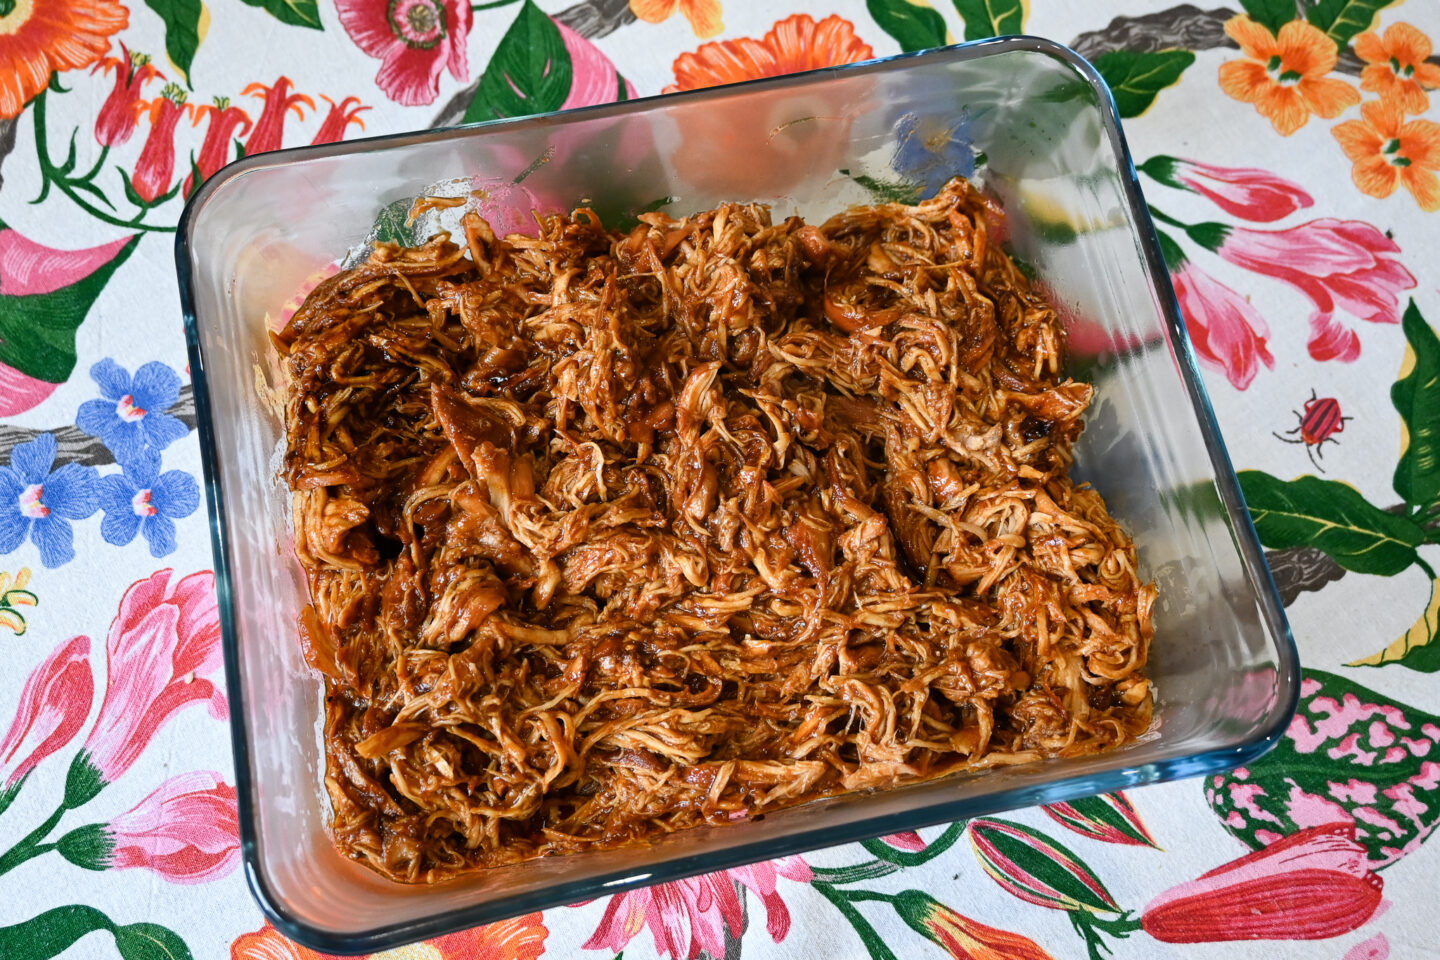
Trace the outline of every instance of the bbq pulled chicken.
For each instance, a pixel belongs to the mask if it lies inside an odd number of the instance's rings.
[[[345,854],[396,880],[428,883],[476,868],[642,840],[705,823],[729,823],[820,796],[1115,746],[1142,734],[1151,716],[1145,666],[1156,588],[1137,577],[1135,548],[1096,494],[1067,477],[1092,387],[1062,377],[1063,331],[1055,312],[986,233],[997,212],[970,184],[958,179],[927,202],[854,208],[817,227],[794,217],[773,225],[767,207],[732,203],[680,220],[651,212],[629,233],[607,231],[592,211],[540,218],[539,237],[498,237],[476,213],[465,215],[463,244],[444,234],[415,249],[378,244],[368,260],[321,283],[275,339],[288,375],[286,477],[293,492],[296,547],[311,589],[298,629],[308,662],[325,676],[327,772],[335,841]]]

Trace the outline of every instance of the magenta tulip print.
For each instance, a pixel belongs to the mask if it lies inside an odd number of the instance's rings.
[[[239,864],[239,831],[235,789],[214,772],[194,771],[171,778],[129,810],[105,824],[94,824],[74,829],[57,840],[57,851],[72,863],[90,870],[146,869],[174,884],[205,884],[228,875]]]
[[[1162,234],[1162,246],[1171,270],[1171,278],[1192,344],[1202,364],[1223,372],[1233,386],[1242,390],[1250,386],[1262,366],[1273,371],[1275,359],[1268,346],[1271,331],[1260,313],[1246,298],[1194,265],[1167,236]]]
[[[0,746],[0,813],[13,800],[24,778],[45,759],[68,745],[84,726],[93,705],[94,684],[90,663],[90,642],[89,637],[77,636],[58,646],[29,676],[21,693],[16,713]]]
[[[1138,167],[1141,172],[1161,183],[1201,195],[1232,216],[1255,222],[1270,222],[1282,219],[1297,211],[1314,205],[1314,198],[1299,184],[1262,169],[1226,167],[1173,157],[1161,155],[1150,158]]]

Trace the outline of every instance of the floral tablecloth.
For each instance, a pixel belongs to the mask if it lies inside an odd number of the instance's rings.
[[[1439,95],[1440,6],[1420,0],[1245,0],[1209,9],[1163,0],[578,0],[0,0],[0,731],[0,958],[314,958],[266,925],[241,875],[213,575],[173,261],[173,225],[194,185],[243,153],[693,88],[1020,31],[1065,41],[1096,62],[1115,92],[1208,385],[1299,643],[1306,674],[1299,713],[1278,749],[1247,769],[830,849],[540,913],[394,951],[391,958],[714,957],[1211,958],[1249,956],[1375,960],[1435,956],[1440,842],[1425,845],[1440,816],[1440,275]]]

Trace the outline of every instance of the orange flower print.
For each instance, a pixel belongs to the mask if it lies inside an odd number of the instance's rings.
[[[726,84],[861,61],[874,57],[872,48],[856,36],[852,23],[835,14],[817,22],[805,14],[796,14],[778,22],[760,39],[744,38],[706,43],[692,53],[681,54],[673,63],[676,83],[663,88],[666,93]]]
[[[548,931],[542,921],[542,913],[531,914],[424,942],[412,944],[371,956],[370,960],[529,960],[535,960],[543,954]],[[322,954],[294,943],[286,938],[267,922],[259,931],[243,934],[232,943],[231,960],[342,960],[327,954]]]
[[[1343,81],[1325,76],[1336,66],[1338,55],[1335,42],[1315,26],[1298,20],[1285,23],[1277,36],[1245,15],[1237,15],[1226,22],[1225,32],[1238,43],[1248,59],[1227,61],[1220,68],[1219,76],[1221,89],[1235,99],[1254,104],[1261,115],[1267,118],[1281,135],[1289,136],[1305,125],[1311,113],[1333,119],[1346,109],[1360,102],[1360,93]]]
[[[1360,34],[1354,42],[1355,53],[1368,64],[1361,73],[1361,89],[1379,94],[1382,99],[1398,103],[1406,113],[1421,114],[1429,108],[1429,98],[1424,90],[1440,87],[1440,66],[1426,62],[1434,49],[1430,39],[1412,25],[1403,22],[1392,24],[1381,37],[1373,31]]]
[[[1379,198],[1389,197],[1401,185],[1411,192],[1422,209],[1429,211],[1440,209],[1440,181],[1435,173],[1440,167],[1440,125],[1430,121],[1417,119],[1406,121],[1403,107],[1393,99],[1367,102],[1362,108],[1362,120],[1352,120],[1338,125],[1331,131],[1354,164],[1352,178],[1362,193]]]
[[[94,63],[109,50],[111,36],[128,25],[128,10],[115,0],[4,0],[0,5],[0,118],[13,118],[48,84],[53,71],[74,69]]]
[[[649,23],[659,23],[665,21],[679,9],[688,20],[696,36],[704,40],[717,35],[723,30],[721,0],[629,0],[630,11],[638,18]]]

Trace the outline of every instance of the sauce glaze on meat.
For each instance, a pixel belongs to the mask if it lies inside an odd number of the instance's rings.
[[[412,249],[379,244],[365,263],[322,282],[274,340],[288,374],[286,479],[293,491],[296,547],[311,589],[298,629],[308,662],[326,676],[325,736],[334,838],[343,853],[398,881],[427,882],[490,865],[631,842],[704,823],[728,823],[823,795],[1116,746],[1144,732],[1152,710],[1146,663],[1156,588],[1137,577],[1135,549],[1096,493],[1067,476],[1091,387],[1062,377],[1063,330],[1054,310],[990,238],[1000,213],[967,182],[955,179],[930,201],[854,208],[819,226],[771,220],[767,207],[732,203],[681,220],[650,213],[629,233],[607,232],[590,210],[541,218],[539,236],[498,238],[476,213],[465,215],[463,245],[443,235]]]

